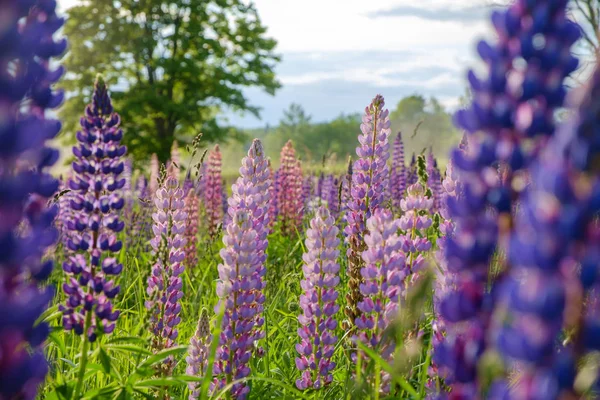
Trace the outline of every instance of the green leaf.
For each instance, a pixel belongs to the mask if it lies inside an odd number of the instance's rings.
[[[184,354],[187,350],[187,346],[179,346],[177,347],[171,348],[163,350],[149,357],[141,363],[138,367],[138,369],[145,369],[154,365],[164,360],[170,356],[180,356]]]
[[[110,374],[111,370],[111,359],[103,347],[99,347],[99,358],[104,371],[106,374]]]

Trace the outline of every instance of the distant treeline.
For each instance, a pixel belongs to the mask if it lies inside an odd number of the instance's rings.
[[[304,162],[305,168],[320,169],[325,159],[325,168],[339,170],[343,168],[349,155],[354,156],[361,122],[361,113],[341,115],[329,122],[312,122],[311,118],[299,104],[291,104],[284,114],[278,126],[245,131],[246,141],[232,141],[223,147],[224,170],[233,174],[234,164],[229,164],[226,160],[236,160],[245,155],[253,137],[262,139],[266,152],[276,166],[279,162],[279,152],[287,140],[292,139],[299,154]],[[452,116],[435,97],[427,99],[419,95],[411,95],[400,100],[397,105],[390,105],[390,118],[392,122],[392,135],[395,136],[398,131],[402,132],[405,145],[407,162],[409,162],[412,153],[419,153],[430,147],[443,164],[450,148],[459,142],[461,134],[452,126]],[[232,171],[227,171],[231,165]]]

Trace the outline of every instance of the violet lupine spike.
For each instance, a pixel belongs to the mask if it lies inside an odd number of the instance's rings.
[[[264,292],[266,284],[265,278],[266,272],[266,251],[268,243],[267,236],[269,232],[269,202],[268,191],[271,186],[268,162],[260,140],[254,139],[246,157],[242,160],[242,165],[239,170],[240,176],[232,187],[232,195],[228,200],[230,220],[241,210],[246,211],[253,222],[253,227],[256,232],[255,256],[256,286],[253,290],[252,295],[255,301],[250,305],[255,311],[256,321],[253,330],[254,341],[264,338],[264,331],[262,327],[264,323],[263,313],[265,297]]]
[[[455,150],[452,156],[463,190],[464,195],[460,201],[448,198],[449,215],[455,224],[455,235],[448,240],[445,255],[449,269],[456,277],[456,288],[450,291],[440,304],[440,310],[446,324],[448,333],[445,350],[438,352],[440,362],[456,373],[451,392],[471,396],[481,390],[477,381],[476,365],[486,345],[486,333],[489,328],[494,297],[487,290],[491,258],[500,244],[501,252],[508,245],[513,201],[518,199],[527,173],[525,169],[554,132],[554,113],[563,105],[565,94],[564,80],[577,67],[578,61],[570,53],[571,46],[580,37],[580,28],[566,17],[567,0],[534,2],[519,0],[504,11],[495,11],[491,17],[498,39],[496,44],[479,43],[478,52],[487,66],[488,74],[484,79],[478,79],[473,71],[469,73],[470,86],[473,93],[473,102],[469,109],[459,111],[455,117],[456,124],[468,134],[469,144],[467,152]],[[497,171],[498,163],[506,174],[500,181]],[[538,47],[535,42],[542,35],[545,46]]]
[[[399,220],[399,228],[403,231],[402,238],[402,249],[405,253],[407,257],[407,267],[411,278],[415,278],[423,267],[425,262],[425,253],[431,249],[432,244],[427,236],[427,229],[432,225],[431,212],[433,205],[433,199],[427,197],[425,187],[420,183],[415,183],[407,188],[406,196],[400,203],[402,214]]]
[[[520,374],[514,385],[503,387],[506,394],[518,393],[525,399],[543,398],[550,399],[585,397],[584,393],[578,392],[575,383],[578,367],[588,352],[600,350],[600,315],[589,307],[598,306],[593,302],[585,303],[586,294],[595,287],[600,287],[600,226],[597,219],[600,212],[600,167],[596,161],[600,158],[600,123],[597,116],[600,110],[600,70],[596,69],[586,89],[582,100],[571,119],[558,128],[558,132],[531,167],[532,183],[522,197],[521,208],[509,249],[510,272],[497,307],[505,307],[509,315],[495,335],[498,348],[507,361],[517,361],[520,366]],[[576,332],[565,345],[560,345],[564,330]],[[538,384],[542,380],[548,384]]]
[[[439,172],[437,168],[437,161],[430,146],[426,161],[427,163],[428,186],[431,191],[433,203],[432,212],[435,212],[439,210],[440,203],[441,189],[441,178]]]
[[[223,193],[221,172],[222,164],[222,156],[218,145],[215,145],[212,151],[210,151],[207,164],[206,180],[203,194],[209,235],[214,238],[217,233],[219,225],[222,224],[224,215],[223,210]]]
[[[454,275],[448,270],[448,266],[444,255],[449,238],[453,237],[454,231],[454,224],[451,219],[447,205],[449,197],[456,198],[460,192],[460,188],[457,175],[453,167],[452,159],[450,159],[446,167],[445,177],[442,183],[441,208],[439,212],[442,219],[440,226],[441,237],[437,239],[436,244],[438,248],[434,255],[439,267],[435,269],[436,275],[433,296],[433,305],[435,317],[432,322],[432,348],[433,354],[432,361],[429,372],[428,388],[432,397],[437,395],[435,387],[437,383],[437,379],[443,379],[447,385],[452,383],[450,377],[454,371],[449,371],[444,367],[440,367],[438,360],[438,349],[444,345],[446,330],[444,319],[439,317],[441,313],[440,308],[441,301],[454,286],[453,281]]]
[[[283,234],[287,236],[291,236],[295,235],[297,230],[301,228],[304,208],[302,202],[302,171],[300,163],[296,156],[291,140],[281,149],[281,158],[278,177],[279,185],[278,197],[277,201],[279,209],[279,216],[281,220],[281,229]]]
[[[184,250],[185,254],[184,264],[186,268],[191,269],[196,267],[198,260],[197,251],[199,210],[199,201],[197,196],[193,190],[189,190],[185,199],[184,210],[187,216],[186,221],[184,237],[186,242]]]
[[[339,182],[338,178],[331,176],[332,182],[327,201],[328,207],[332,216],[336,221],[339,217],[340,213],[340,203],[339,196],[340,198],[339,187]]]
[[[408,268],[405,255],[402,251],[403,241],[397,232],[400,224],[400,220],[395,220],[391,211],[381,208],[375,210],[373,215],[367,221],[367,227],[368,232],[365,236],[365,242],[368,248],[362,252],[361,256],[364,262],[364,266],[360,271],[365,280],[360,286],[360,290],[363,297],[357,306],[360,314],[355,320],[356,332],[352,340],[361,342],[366,346],[372,349],[390,363],[394,350],[394,342],[382,341],[384,331],[397,316],[399,304],[403,291],[403,284],[407,276]],[[375,391],[386,393],[390,391],[390,381],[388,373],[383,373],[382,387],[374,388]],[[364,353],[360,352],[353,354],[353,358],[359,357],[368,358]]]
[[[390,178],[392,205],[395,210],[400,210],[400,201],[403,197],[406,187],[406,169],[404,157],[404,144],[403,144],[401,132],[398,132],[393,144],[392,158],[392,162]]]
[[[70,203],[74,193],[68,188],[68,181],[71,177],[67,177],[65,181],[61,181],[59,186],[58,193],[63,193],[58,200],[57,204],[58,206],[58,213],[55,221],[59,234],[59,240],[62,245],[62,251],[66,254],[71,252],[68,247],[69,240],[72,240],[73,232],[68,227],[74,223],[74,210],[71,208]]]
[[[114,112],[106,86],[100,75],[95,82],[92,102],[85,108],[85,116],[80,119],[81,129],[77,134],[78,146],[72,147],[76,160],[72,164],[74,173],[68,184],[73,194],[70,204],[74,212],[73,222],[68,227],[74,233],[67,246],[74,253],[62,264],[67,280],[62,286],[68,300],[59,308],[63,313],[63,325],[66,330],[73,330],[77,335],[85,334],[90,343],[95,341],[98,334],[110,334],[114,329],[120,312],[113,310],[112,299],[118,294],[120,289],[115,280],[121,272],[123,267],[113,255],[121,250],[122,244],[117,238],[117,234],[124,229],[124,222],[119,219],[125,202],[121,192],[126,180],[120,176],[124,170],[122,158],[126,152],[125,146],[119,145],[124,132],[119,128],[120,116]]]
[[[210,354],[211,336],[209,315],[207,310],[203,309],[195,332],[190,341],[188,349],[188,355],[186,358],[187,367],[186,368],[186,374],[195,377],[204,377],[206,373]],[[200,383],[196,382],[191,382],[187,385],[190,391],[189,400],[194,400],[200,398]]]
[[[413,152],[411,160],[407,171],[406,186],[412,185],[418,181],[417,168],[416,156]]]
[[[302,203],[305,210],[308,209],[310,202],[311,204],[312,198],[312,194],[313,178],[310,174],[303,179],[302,188]]]
[[[230,217],[228,213],[228,207],[227,184],[224,178],[221,186],[222,190],[221,194],[222,204],[223,218],[222,222],[222,226],[225,226],[228,222],[229,224],[229,219]]]
[[[155,257],[155,262],[147,281],[147,299],[145,305],[150,315],[150,330],[153,336],[151,343],[153,351],[156,352],[173,347],[178,336],[177,326],[181,320],[179,315],[181,310],[180,300],[183,296],[181,274],[184,269],[183,261],[185,256],[184,249],[185,244],[184,231],[187,217],[184,208],[183,190],[179,187],[178,182],[173,176],[167,176],[165,181],[155,194],[154,202],[156,211],[152,214],[154,238],[150,241]],[[174,359],[168,358],[165,362],[158,366],[158,373],[162,376],[171,375],[175,364]]]
[[[361,270],[363,266],[363,261],[360,255],[366,248],[364,241],[367,220],[377,208],[381,207],[384,199],[384,186],[389,176],[387,162],[389,155],[389,145],[388,140],[390,133],[389,111],[384,108],[384,98],[378,94],[365,110],[361,126],[361,133],[358,138],[360,145],[356,150],[358,157],[353,166],[351,198],[347,205],[348,209],[345,215],[346,225],[344,229],[348,246],[347,254],[348,258],[349,291],[346,297],[347,304],[345,312],[351,324],[355,321],[359,314],[358,305],[362,298],[360,287],[362,281]]]
[[[152,154],[150,162],[150,172],[149,183],[148,183],[150,195],[154,197],[154,193],[158,190],[159,186],[160,168],[160,164],[158,158],[156,154]]]
[[[213,369],[214,378],[211,387],[213,393],[231,382],[246,378],[250,373],[249,361],[252,354],[257,314],[257,308],[254,307],[256,290],[260,285],[260,281],[257,266],[258,253],[256,252],[258,233],[255,229],[253,219],[248,211],[244,208],[239,208],[232,214],[232,221],[227,225],[223,239],[224,247],[220,252],[223,263],[218,266],[219,279],[216,290],[219,301],[214,311],[218,313],[224,308],[219,344]],[[236,383],[231,388],[231,396],[236,399],[246,399],[250,389],[245,383]]]
[[[300,284],[303,290],[299,303],[303,311],[298,318],[301,326],[298,331],[301,341],[295,346],[300,356],[296,358],[296,366],[302,373],[300,379],[296,380],[296,385],[301,391],[310,388],[319,389],[332,382],[333,378],[332,372],[336,365],[332,358],[337,339],[334,332],[337,327],[335,316],[340,308],[336,303],[338,295],[337,287],[340,281],[339,275],[340,267],[338,263],[340,241],[338,237],[339,230],[335,225],[336,221],[326,208],[321,206],[310,222],[310,227],[307,231],[305,243],[307,251],[303,255],[303,272],[304,278]]]
[[[60,184],[47,171],[59,158],[58,150],[46,146],[61,130],[61,122],[47,118],[47,111],[61,105],[64,94],[51,88],[63,75],[63,68],[49,69],[52,59],[63,53],[66,47],[66,40],[56,41],[52,37],[65,21],[56,15],[54,2],[30,1],[5,1],[0,4],[1,25],[0,34],[0,181],[0,310],[0,398],[32,400],[36,397],[37,388],[44,380],[48,366],[41,347],[49,332],[47,323],[35,324],[52,301],[54,289],[44,283],[53,270],[53,261],[42,261],[45,251],[56,242],[58,234],[53,224],[57,206],[46,207]]]

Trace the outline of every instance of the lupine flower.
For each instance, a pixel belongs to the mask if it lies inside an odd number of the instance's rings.
[[[260,282],[257,266],[258,253],[256,251],[258,233],[254,228],[253,220],[249,212],[244,208],[239,208],[232,214],[232,221],[227,225],[223,239],[225,246],[220,252],[223,263],[218,265],[219,279],[216,290],[219,302],[214,311],[219,312],[224,309],[221,332],[213,372],[216,376],[210,389],[214,391],[223,387],[229,382],[245,378],[250,374],[249,361],[252,354],[257,314],[257,308],[253,307]],[[237,383],[231,387],[231,395],[237,399],[246,399],[250,389],[245,383]]]
[[[416,157],[414,153],[412,155],[410,164],[408,168],[406,181],[406,185],[408,186],[413,184],[417,182],[418,181],[417,168]]]
[[[493,297],[486,290],[491,259],[499,243],[501,249],[507,245],[513,201],[525,187],[525,169],[554,132],[554,112],[563,105],[565,95],[564,80],[577,66],[577,60],[570,54],[570,47],[580,36],[579,28],[567,19],[565,12],[567,0],[531,2],[520,0],[504,11],[493,12],[492,19],[498,38],[497,44],[479,43],[478,52],[487,66],[488,74],[484,79],[478,79],[473,71],[468,74],[474,101],[469,109],[458,111],[455,119],[458,126],[469,134],[468,152],[455,151],[452,156],[462,187],[461,202],[448,198],[449,214],[455,225],[455,235],[448,240],[445,253],[449,271],[456,275],[456,288],[450,291],[440,305],[440,311],[447,325],[448,334],[445,350],[438,352],[440,362],[456,373],[453,378],[452,393],[470,395],[478,390],[475,366],[485,347],[485,337],[489,326]],[[501,180],[495,166],[499,163],[506,176]]]
[[[71,200],[73,197],[73,192],[68,187],[68,180],[71,178],[66,178],[66,181],[61,181],[59,185],[58,193],[61,194],[57,202],[58,208],[58,213],[55,221],[55,225],[59,232],[59,240],[62,245],[62,250],[66,253],[70,252],[68,245],[69,240],[72,240],[73,232],[68,227],[74,223],[74,210],[70,207]]]
[[[291,140],[281,149],[281,158],[278,178],[279,184],[277,196],[277,201],[279,209],[279,216],[281,220],[281,229],[283,234],[289,236],[294,235],[300,227],[302,221],[304,208],[302,202],[302,172],[300,162],[296,156]]]
[[[527,399],[543,398],[552,399],[581,396],[574,387],[577,366],[587,351],[600,350],[599,330],[600,320],[597,310],[589,311],[582,301],[589,290],[600,283],[600,227],[597,220],[600,209],[600,167],[594,161],[600,157],[600,142],[598,114],[599,110],[600,70],[596,69],[583,100],[573,118],[562,126],[554,138],[531,167],[533,182],[522,197],[522,211],[519,215],[509,249],[510,275],[503,289],[500,304],[507,308],[510,317],[503,321],[497,336],[498,349],[510,361],[518,360],[520,368],[518,380],[510,391],[516,397]],[[572,340],[572,346],[557,346],[563,330],[572,328],[578,333]],[[597,305],[593,301],[586,306]]]
[[[152,348],[156,352],[173,347],[178,335],[177,326],[181,320],[179,314],[181,310],[181,305],[179,301],[183,295],[181,274],[184,269],[183,261],[185,256],[184,250],[185,242],[183,235],[185,230],[186,214],[183,210],[184,206],[183,191],[178,185],[177,180],[172,176],[167,176],[164,183],[155,194],[154,202],[156,209],[152,216],[154,222],[153,231],[155,236],[150,242],[155,255],[155,262],[147,282],[147,291],[148,299],[145,304],[150,314],[150,329],[153,335],[152,342]],[[175,364],[173,358],[168,358],[159,368],[159,374],[164,376],[172,373]]]
[[[348,209],[345,215],[346,225],[344,230],[346,234],[346,240],[349,246],[347,251],[348,263],[349,285],[350,289],[346,297],[348,305],[344,311],[352,324],[359,315],[358,305],[362,299],[360,288],[362,281],[361,270],[364,264],[360,254],[366,249],[364,238],[367,219],[382,205],[384,196],[384,187],[388,178],[388,170],[387,161],[389,157],[389,149],[388,138],[390,134],[389,110],[383,108],[385,103],[382,96],[377,95],[366,109],[361,126],[362,134],[358,137],[360,145],[356,150],[358,157],[353,166],[351,193],[351,199],[347,205]]]
[[[310,175],[304,178],[302,185],[302,200],[303,206],[306,210],[308,208],[308,204],[311,202],[312,198],[313,181],[313,177]]]
[[[222,222],[223,226],[227,224],[229,222],[228,205],[228,199],[226,185],[226,181],[224,178],[221,186],[222,190],[221,194],[223,215],[224,215]]]
[[[360,272],[365,281],[360,284],[360,290],[363,297],[357,306],[360,314],[355,320],[356,332],[354,339],[373,349],[385,359],[390,362],[394,349],[394,343],[382,343],[382,336],[384,331],[397,316],[399,303],[403,290],[403,283],[407,275],[406,257],[402,251],[403,242],[397,232],[400,224],[400,220],[394,220],[392,212],[385,209],[376,209],[373,214],[367,221],[368,232],[365,236],[367,248],[362,254],[364,265]],[[383,374],[383,387],[375,388],[376,391],[389,392],[389,378],[388,374]],[[352,355],[356,357],[367,357],[361,353]]]
[[[390,178],[391,193],[392,205],[395,210],[400,210],[400,201],[403,197],[406,186],[406,169],[404,157],[404,144],[403,144],[401,132],[398,132],[393,144],[392,160],[392,164]]]
[[[204,194],[204,205],[206,212],[208,228],[208,232],[212,238],[217,234],[218,227],[223,221],[223,194],[221,173],[222,159],[221,153],[218,144],[213,149],[209,154],[206,177],[206,182]]]
[[[257,234],[255,250],[256,255],[255,262],[257,285],[254,295],[255,300],[251,307],[256,308],[256,323],[254,329],[254,340],[262,339],[264,335],[262,328],[264,323],[263,312],[263,304],[265,299],[263,291],[266,285],[265,276],[266,249],[268,244],[267,237],[269,229],[269,203],[268,190],[271,186],[270,173],[262,144],[258,139],[254,139],[247,156],[242,161],[242,165],[240,169],[240,176],[232,187],[232,195],[228,201],[228,211],[231,219],[240,210],[246,210],[253,222],[253,227]]]
[[[246,377],[250,372],[248,364],[252,351],[254,341],[264,338],[263,324],[264,282],[268,226],[269,208],[268,189],[270,185],[268,161],[265,157],[260,141],[254,140],[247,157],[243,158],[239,178],[232,187],[232,195],[228,201],[231,220],[227,225],[223,241],[226,247],[220,252],[223,263],[218,266],[219,280],[217,284],[217,294],[220,300],[215,310],[219,312],[221,307],[225,307],[220,343],[214,368],[215,378],[213,389],[222,387],[228,382]],[[235,399],[245,399],[250,389],[244,384],[237,384],[232,387],[231,393]]]
[[[424,253],[430,250],[432,245],[427,236],[427,230],[432,224],[430,213],[433,206],[433,199],[427,196],[424,188],[422,184],[418,182],[408,187],[406,196],[400,203],[402,215],[399,221],[399,227],[403,232],[402,236],[403,240],[402,249],[408,257],[407,266],[410,273],[416,273],[421,270],[425,262]]]
[[[211,337],[210,334],[210,323],[208,311],[203,309],[194,335],[191,339],[188,349],[188,355],[186,358],[187,365],[186,374],[191,376],[200,377],[205,375],[209,359]],[[199,399],[200,395],[200,384],[197,382],[191,382],[187,385],[190,391],[189,400]]]
[[[180,169],[181,161],[180,152],[178,146],[177,141],[173,141],[172,147],[171,148],[170,159],[168,163],[167,169],[167,173],[175,178],[179,181],[180,173]]]
[[[184,210],[187,216],[186,221],[184,237],[186,242],[185,249],[185,254],[184,265],[188,268],[194,268],[196,265],[198,260],[197,253],[197,247],[198,221],[199,217],[198,210],[198,206],[199,202],[196,194],[193,190],[189,190],[185,199]]]
[[[61,127],[58,121],[46,118],[46,110],[60,106],[64,93],[52,91],[52,86],[62,75],[64,69],[49,70],[50,59],[59,55],[66,49],[66,41],[53,41],[53,34],[62,26],[63,20],[56,16],[54,3],[39,1],[18,2],[6,1],[0,4],[2,19],[0,34],[0,125],[0,234],[0,399],[35,399],[38,385],[44,380],[48,366],[40,347],[46,338],[49,330],[46,323],[35,324],[53,298],[53,288],[38,285],[47,279],[53,268],[52,260],[41,262],[46,249],[55,244],[58,234],[52,223],[58,208],[45,206],[58,188],[58,181],[46,172],[58,159],[58,151],[46,146],[46,142],[57,135]]]
[[[120,118],[114,111],[104,81],[99,76],[95,84],[91,103],[85,108],[85,116],[81,118],[81,131],[77,132],[78,146],[73,147],[73,152],[76,158],[72,165],[74,174],[68,184],[74,195],[70,203],[74,213],[73,222],[67,227],[74,233],[67,245],[73,253],[63,264],[63,269],[66,275],[66,281],[62,286],[67,298],[66,303],[60,307],[63,313],[63,325],[66,330],[72,330],[78,335],[85,334],[90,342],[94,341],[99,333],[111,333],[115,327],[115,322],[119,315],[118,311],[113,310],[112,300],[119,292],[120,288],[112,278],[119,275],[123,267],[111,254],[121,251],[122,244],[117,238],[117,234],[123,230],[124,224],[119,217],[124,201],[121,191],[125,184],[125,179],[120,177],[125,168],[122,158],[126,151],[125,146],[119,146],[124,132],[119,128]]]
[[[331,360],[337,339],[333,332],[337,326],[335,316],[340,307],[336,304],[338,294],[336,288],[340,281],[339,274],[340,267],[337,261],[339,254],[338,246],[340,242],[338,238],[339,229],[335,226],[335,220],[326,208],[321,206],[317,211],[310,223],[310,227],[307,231],[305,243],[307,251],[303,256],[303,270],[304,278],[301,282],[303,293],[300,297],[300,306],[304,312],[298,317],[301,327],[297,330],[301,340],[295,347],[300,356],[296,358],[296,366],[302,373],[301,378],[296,381],[296,385],[301,391],[310,387],[318,389],[332,382],[333,378],[331,371],[335,368],[335,363]]]
[[[160,168],[160,164],[158,158],[156,154],[152,154],[150,162],[150,170],[149,187],[150,195],[154,196],[154,193],[158,190],[159,186]]]
[[[125,203],[124,210],[124,214],[125,220],[129,221],[132,216],[134,200],[133,183],[133,162],[131,158],[127,157],[124,160],[124,169],[122,174],[122,178],[126,181],[122,189],[122,195],[124,199]]]

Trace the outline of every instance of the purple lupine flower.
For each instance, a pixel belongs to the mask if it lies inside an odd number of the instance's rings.
[[[362,298],[360,287],[362,281],[361,270],[363,266],[363,261],[360,255],[365,249],[364,236],[366,229],[366,221],[383,202],[384,198],[384,187],[388,178],[388,170],[387,161],[389,157],[389,149],[388,138],[390,134],[389,110],[384,109],[384,98],[378,94],[365,110],[361,126],[362,133],[358,138],[360,146],[356,150],[358,157],[353,166],[351,193],[351,198],[347,205],[348,209],[345,215],[346,225],[344,229],[348,246],[347,254],[348,258],[349,291],[346,297],[348,303],[345,312],[351,324],[360,315],[357,307]]]
[[[242,161],[242,165],[239,171],[240,176],[232,187],[232,196],[228,199],[230,220],[240,210],[246,210],[253,223],[253,227],[256,232],[255,259],[256,280],[257,284],[253,291],[254,301],[250,306],[255,308],[256,322],[254,328],[254,340],[260,340],[265,336],[262,327],[264,323],[263,313],[265,296],[263,292],[266,285],[265,278],[266,270],[265,266],[266,258],[266,251],[268,243],[267,236],[269,229],[269,202],[268,191],[271,186],[270,173],[267,160],[260,140],[254,139],[247,156]]]
[[[124,164],[121,159],[126,151],[125,146],[119,145],[124,132],[119,128],[120,116],[114,112],[106,86],[102,78],[98,76],[95,83],[92,101],[85,109],[85,115],[80,121],[82,129],[77,132],[78,146],[72,147],[76,160],[72,164],[74,174],[68,184],[74,195],[70,203],[74,213],[73,222],[67,227],[74,233],[68,243],[68,247],[74,254],[68,257],[62,265],[67,278],[62,288],[68,299],[60,308],[63,313],[63,325],[66,330],[73,330],[77,335],[84,334],[90,342],[94,342],[98,334],[111,333],[114,329],[120,312],[113,310],[112,300],[119,292],[120,288],[113,279],[119,275],[123,267],[111,253],[118,253],[123,245],[117,238],[117,234],[123,230],[125,223],[118,218],[125,203],[121,191],[125,184],[125,179],[120,176],[124,170]]]
[[[187,216],[186,220],[184,236],[186,242],[184,250],[185,254],[184,264],[186,268],[191,269],[196,267],[198,260],[197,252],[198,232],[198,225],[199,213],[198,215],[199,201],[197,195],[193,190],[189,190],[185,199],[184,210]]]
[[[53,287],[39,285],[52,273],[53,265],[51,260],[41,261],[46,249],[55,243],[58,235],[53,223],[58,207],[47,207],[48,200],[53,196],[59,184],[47,171],[58,160],[58,151],[45,145],[57,135],[61,127],[60,122],[46,117],[46,111],[58,107],[63,100],[63,93],[51,89],[63,74],[62,66],[55,70],[49,68],[51,59],[60,55],[66,49],[66,41],[53,41],[53,35],[64,23],[55,13],[56,3],[30,0],[21,2],[7,1],[0,3],[1,26],[0,33],[0,188],[0,399],[34,399],[39,385],[43,381],[49,367],[40,347],[47,337],[49,329],[46,323],[35,324],[53,298]]]
[[[484,79],[478,79],[473,71],[468,74],[473,96],[471,108],[457,112],[455,122],[469,134],[469,145],[466,152],[455,150],[452,157],[462,188],[460,201],[448,198],[449,215],[455,224],[455,235],[448,240],[445,253],[449,271],[456,275],[455,286],[441,302],[440,311],[446,323],[448,334],[445,347],[438,352],[440,362],[454,372],[452,392],[457,394],[479,392],[475,367],[484,349],[494,298],[486,289],[489,282],[490,261],[499,244],[501,252],[507,245],[513,203],[525,186],[525,169],[554,132],[554,112],[563,105],[565,94],[564,80],[577,66],[577,59],[570,54],[570,47],[580,36],[580,29],[565,16],[567,0],[530,2],[519,0],[504,11],[495,11],[491,17],[499,41],[492,45],[484,41],[479,43],[478,52],[487,66],[488,74]],[[498,167],[507,174],[501,180],[498,174]],[[538,45],[540,36],[543,40],[543,46]]]
[[[150,166],[149,189],[150,195],[154,197],[154,193],[158,190],[159,186],[160,170],[160,164],[158,158],[156,154],[152,154],[150,162]]]
[[[332,216],[333,216],[336,221],[340,215],[340,202],[339,181],[337,177],[332,177],[332,182],[331,187],[327,201],[328,207]]]
[[[410,164],[407,171],[406,186],[412,185],[418,181],[417,168],[416,156],[413,152]]]
[[[222,225],[225,226],[229,221],[230,215],[229,217],[228,210],[228,199],[226,181],[225,179],[222,180],[221,189],[222,189],[221,194],[222,205],[223,217]]]
[[[301,326],[298,331],[301,341],[295,346],[300,356],[296,358],[296,366],[302,373],[301,378],[296,381],[296,385],[301,391],[310,388],[319,389],[333,381],[332,372],[336,365],[332,358],[337,338],[333,333],[337,326],[335,316],[340,307],[336,304],[338,294],[336,288],[340,281],[339,274],[340,267],[337,261],[339,254],[338,248],[340,243],[338,236],[339,230],[335,225],[335,220],[326,208],[321,206],[310,222],[310,227],[307,231],[305,243],[307,251],[303,255],[303,269],[304,279],[300,282],[303,292],[299,302],[303,312],[298,318]]]
[[[390,362],[394,351],[394,344],[389,342],[382,343],[383,332],[397,316],[399,303],[403,290],[403,284],[408,272],[405,255],[402,251],[403,242],[397,232],[400,224],[400,220],[395,220],[391,211],[386,209],[376,209],[373,214],[367,221],[368,233],[364,236],[368,248],[361,255],[365,264],[361,271],[364,281],[359,287],[363,296],[357,307],[361,314],[354,320],[357,330],[353,340],[361,342],[374,350],[386,360]],[[389,378],[388,374],[383,374],[382,386],[374,390],[385,392],[389,391]],[[367,357],[359,352],[352,357]]]
[[[177,326],[181,320],[179,314],[181,310],[181,305],[179,301],[183,295],[181,274],[184,269],[183,261],[185,256],[184,250],[185,240],[183,236],[187,217],[184,208],[183,190],[178,186],[178,182],[175,177],[168,175],[163,185],[156,191],[154,202],[156,208],[152,216],[154,222],[153,229],[155,237],[150,241],[156,259],[147,282],[147,292],[148,298],[145,304],[150,314],[150,329],[153,335],[152,342],[152,348],[156,352],[173,347],[178,335]],[[170,357],[159,367],[159,374],[163,376],[171,374],[176,362]]]
[[[218,145],[215,145],[212,151],[210,151],[207,166],[205,188],[203,195],[209,235],[214,238],[217,233],[219,225],[223,223],[223,193],[221,173],[222,161],[221,153]]]
[[[236,207],[233,213],[231,222],[227,225],[223,239],[225,246],[220,252],[223,263],[218,265],[219,279],[216,290],[219,302],[214,311],[219,312],[224,309],[221,331],[213,372],[215,377],[210,388],[214,391],[223,387],[228,383],[245,378],[250,374],[249,361],[252,353],[258,309],[254,307],[256,290],[260,285],[260,281],[257,266],[258,254],[256,250],[259,234],[254,227],[254,222],[248,210]],[[246,399],[250,389],[245,383],[235,383],[231,389],[231,395],[237,399]]]
[[[263,324],[264,282],[267,241],[269,226],[269,205],[268,190],[271,185],[269,166],[260,141],[255,139],[246,157],[242,161],[240,176],[232,187],[232,195],[228,201],[231,220],[227,225],[223,241],[226,247],[220,252],[223,263],[218,266],[219,280],[217,284],[217,294],[220,300],[215,310],[219,312],[221,307],[225,308],[220,342],[214,367],[215,379],[212,386],[220,388],[233,380],[244,378],[251,372],[248,365],[254,342],[264,337]],[[246,398],[249,389],[244,383],[233,385],[230,393],[237,399]]]
[[[210,347],[211,342],[209,314],[207,310],[203,309],[194,335],[191,339],[186,360],[187,365],[186,370],[187,375],[198,377],[203,377],[206,372],[209,359]],[[197,382],[191,382],[187,385],[190,391],[189,400],[194,400],[200,398],[200,384]]]
[[[312,196],[313,182],[313,178],[310,174],[304,178],[302,185],[302,203],[305,210],[307,209],[309,204],[311,203],[312,199],[311,194]]]
[[[416,274],[421,270],[425,263],[424,253],[430,250],[432,245],[427,236],[427,230],[432,224],[432,220],[430,215],[434,200],[427,196],[426,192],[422,184],[418,182],[408,187],[406,197],[400,201],[400,206],[402,211],[402,215],[399,221],[399,227],[403,232],[402,236],[403,240],[402,249],[407,255],[407,266],[410,274]]]
[[[316,190],[315,197],[319,199],[322,199],[323,190],[323,186],[325,182],[325,175],[322,171],[317,180]]]
[[[281,150],[281,158],[278,178],[279,184],[277,201],[279,209],[279,216],[281,220],[281,229],[283,234],[287,236],[295,235],[296,231],[300,229],[302,221],[304,208],[302,202],[302,171],[300,161],[296,158],[296,154],[290,139]]]
[[[392,205],[395,210],[400,210],[400,201],[404,194],[406,187],[406,169],[404,157],[404,144],[403,144],[401,132],[398,132],[393,144],[392,161],[390,180]]]
[[[500,303],[510,314],[497,331],[497,347],[508,361],[518,361],[520,368],[518,379],[511,388],[504,388],[515,396],[526,399],[544,398],[551,399],[584,397],[574,386],[577,369],[586,353],[599,350],[600,317],[597,310],[585,309],[598,305],[593,302],[586,304],[584,299],[589,290],[600,285],[600,226],[597,219],[600,212],[600,168],[596,161],[600,158],[599,110],[600,70],[596,68],[580,104],[570,121],[562,125],[555,136],[531,167],[532,183],[521,198],[521,211],[517,219],[509,250],[510,272],[502,290]],[[567,346],[558,345],[564,329],[578,332]]]
[[[65,181],[61,181],[59,185],[58,193],[62,194],[58,200],[57,204],[58,206],[58,213],[55,221],[55,225],[59,232],[59,241],[62,245],[62,250],[67,254],[71,252],[68,247],[69,240],[72,240],[73,232],[67,227],[74,223],[74,210],[71,208],[70,203],[74,193],[68,188],[68,181],[71,177],[67,177]]]

